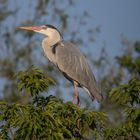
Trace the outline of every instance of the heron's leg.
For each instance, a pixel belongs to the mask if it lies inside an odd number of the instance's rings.
[[[80,108],[81,103],[80,102],[79,94],[78,92],[77,103]]]
[[[75,101],[76,100],[79,107],[80,107],[80,100],[78,91],[76,83],[74,81],[74,97],[72,102],[74,105]]]

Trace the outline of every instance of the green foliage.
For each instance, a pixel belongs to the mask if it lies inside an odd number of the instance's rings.
[[[138,106],[136,105],[140,104],[140,96],[139,98],[140,90],[140,81],[135,79],[130,79],[132,80],[129,80],[128,84],[121,85],[119,88],[116,88],[112,89],[111,93],[110,91],[110,97],[113,102],[123,105],[129,105],[130,107],[133,106]]]
[[[121,111],[124,116],[124,120],[121,125],[120,125],[115,128],[111,129],[107,129],[106,131],[107,135],[107,139],[127,139],[136,140],[140,139],[140,103],[140,81],[135,79],[131,79],[128,83],[128,84],[121,85],[119,88],[115,88],[110,92],[110,96],[111,100],[117,104],[120,104],[123,109],[122,111]]]
[[[26,91],[26,92],[31,94],[31,96],[36,96],[40,93],[38,92],[48,91],[48,86],[50,85],[54,85],[54,81],[49,77],[48,77],[42,73],[40,69],[32,67],[31,67],[25,71],[21,71],[17,73],[18,79],[18,87],[19,91],[22,91],[24,88]]]
[[[92,110],[82,109],[75,105],[69,102],[65,103],[61,100],[53,96],[44,97],[39,94],[48,90],[48,87],[54,83],[52,79],[46,76],[37,68],[31,67],[25,71],[17,73],[17,77],[18,87],[20,91],[24,90],[29,93],[30,93],[33,98],[33,101],[25,105],[19,104],[9,104],[0,100],[0,135],[1,139],[28,140],[47,140],[45,139],[51,140],[74,139],[72,140],[81,139],[85,139],[92,138],[99,139],[104,136],[105,123],[107,118],[105,114],[106,113],[93,111]]]
[[[106,88],[102,91],[106,94],[106,99],[102,104],[102,110],[105,110],[109,117],[109,121],[108,126],[104,131],[104,133],[105,139],[114,140],[136,140],[140,139],[140,42],[138,41],[132,44],[132,42],[127,42],[126,46],[127,46],[126,50],[121,55],[116,57],[117,63],[116,62],[114,66],[109,67],[107,73],[104,73],[104,75],[101,79],[102,86]],[[107,59],[103,59],[101,67],[103,64],[103,69],[108,66]]]
[[[125,139],[136,140],[140,139],[140,56],[139,58],[140,52],[140,43],[138,42],[136,42],[133,47],[131,53],[125,53],[121,56],[117,57],[117,60],[120,66],[121,67],[125,69],[130,76],[130,81],[129,79],[128,83],[121,85],[118,87],[112,89],[110,93],[110,98],[113,104],[115,104],[119,107],[116,108],[119,109],[120,115],[120,117],[122,113],[122,118],[121,123],[117,124],[116,125],[115,127],[111,128],[105,130],[107,135],[106,136],[107,139],[120,139],[124,140]],[[118,122],[117,119],[116,122]]]
[[[140,42],[136,42],[133,47],[135,48],[131,49],[134,51],[130,53],[126,53],[119,57],[117,57],[117,62],[118,60],[119,65],[127,70],[128,70],[129,73],[133,76],[140,78]]]
[[[138,53],[140,53],[140,41],[136,41],[135,44],[135,51]]]

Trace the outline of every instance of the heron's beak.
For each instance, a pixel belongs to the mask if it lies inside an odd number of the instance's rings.
[[[37,31],[39,31],[43,28],[40,26],[26,26],[22,27],[17,27],[17,29],[24,30]]]

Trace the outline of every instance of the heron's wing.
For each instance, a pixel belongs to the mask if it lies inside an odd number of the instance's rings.
[[[64,41],[57,47],[56,52],[56,57],[57,65],[61,71],[67,75],[68,77],[77,82],[83,87],[85,87],[89,92],[92,97],[98,99],[96,100],[100,100],[101,99],[101,95],[99,91],[97,86],[96,81],[92,72],[87,62],[85,57],[84,56],[80,51],[79,49],[75,47],[69,42],[64,42]]]

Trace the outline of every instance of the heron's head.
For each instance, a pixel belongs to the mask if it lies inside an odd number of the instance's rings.
[[[55,38],[53,37],[58,37],[62,38],[62,36],[58,29],[57,28],[53,26],[48,24],[49,25],[35,26],[30,26],[18,27],[17,29],[27,30],[36,32],[46,35],[46,36],[51,38],[51,37]]]

